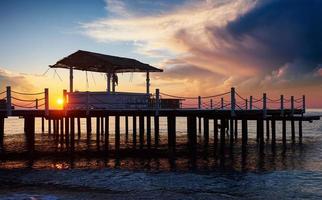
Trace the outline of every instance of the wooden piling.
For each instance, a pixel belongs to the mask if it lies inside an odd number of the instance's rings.
[[[291,123],[291,131],[292,143],[295,143],[295,122],[292,116]]]
[[[135,115],[131,117],[134,119],[132,119],[133,121],[133,146],[135,149],[136,145],[137,140],[136,139],[137,135],[136,137],[137,133],[137,127],[136,116]]]
[[[168,134],[168,149],[171,156],[174,156],[176,149],[176,119],[175,115],[169,115],[167,118]]]
[[[91,117],[86,117],[86,124],[87,130],[86,128],[87,132],[88,137],[91,133],[92,131],[92,128]]]
[[[217,151],[218,145],[218,119],[216,118],[214,118],[214,147],[215,153]]]
[[[206,117],[205,116],[203,121],[204,123],[204,146],[207,147],[209,143],[209,119]]]
[[[5,120],[4,117],[0,117],[0,152],[3,151],[4,145],[4,124]]]
[[[276,142],[276,124],[275,119],[273,119],[271,120],[272,132],[272,141],[271,142],[272,148],[275,148]]]
[[[147,118],[147,145],[150,150],[151,146],[151,116],[148,115],[146,118]]]
[[[247,147],[248,136],[247,127],[247,121],[246,119],[242,119],[242,150],[245,150]]]
[[[299,132],[299,143],[302,144],[302,120],[300,119],[298,123],[300,124],[298,124]]]
[[[155,140],[154,144],[155,142],[155,146],[156,148],[159,144],[159,116],[156,116],[155,114],[154,119],[154,128]]]
[[[65,142],[68,149],[69,147],[69,118],[67,117],[65,117]]]
[[[115,148],[116,152],[118,152],[120,148],[120,117],[121,116],[117,115],[115,117]]]
[[[284,117],[282,120],[282,139],[283,147],[286,148],[286,120]]]
[[[269,140],[270,136],[270,124],[268,119],[266,119],[266,140]]]
[[[128,141],[129,128],[128,123],[128,116],[125,116],[125,133],[126,141]]]
[[[235,125],[234,128],[235,137],[235,141],[237,141],[238,137],[238,119],[235,119],[234,121]]]
[[[233,128],[234,124],[232,116],[229,121],[229,125],[230,137],[230,147],[232,147],[234,142],[234,129]]]
[[[257,131],[259,138],[259,142],[260,152],[262,152],[264,148],[264,120],[261,118],[257,120]]]
[[[140,145],[140,149],[142,149],[144,145],[144,117],[145,116],[141,115],[139,117],[139,137]]]
[[[223,117],[220,121],[220,151],[221,155],[223,155],[225,147],[225,125],[226,119],[223,119]]]
[[[48,119],[48,133],[50,136],[51,132],[51,119]]]
[[[26,136],[28,152],[31,153],[33,153],[35,149],[35,118],[32,116],[26,116],[25,118],[26,132]]]
[[[104,134],[105,132],[105,138],[104,136],[105,140],[105,151],[108,152],[109,148],[109,116],[105,116],[105,129]]]
[[[194,153],[196,151],[197,141],[197,125],[196,116],[188,116],[187,119],[187,124],[188,142],[188,146],[189,152]]]
[[[101,119],[100,127],[101,125],[100,129],[101,127],[101,130],[100,132],[103,137],[104,133],[104,117],[99,118]]]
[[[202,121],[201,117],[198,117],[198,132],[201,133],[201,121]]]
[[[70,133],[71,151],[74,152],[75,148],[75,121],[74,117],[71,117],[70,120],[71,120],[70,123]]]
[[[99,135],[100,133],[100,117],[96,117],[96,134]],[[99,136],[98,135],[98,137],[99,137]]]
[[[45,121],[44,117],[41,117],[41,130],[43,134],[45,130],[45,124],[44,126]]]
[[[81,138],[81,121],[79,116],[77,119],[77,126],[78,140],[82,139]]]
[[[62,117],[60,120],[60,144],[63,148],[64,140],[64,120]]]

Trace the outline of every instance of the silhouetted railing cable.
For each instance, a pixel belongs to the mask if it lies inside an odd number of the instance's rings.
[[[18,92],[16,91],[11,90],[11,92],[16,94],[23,95],[40,95],[45,94],[45,92],[31,93]]]

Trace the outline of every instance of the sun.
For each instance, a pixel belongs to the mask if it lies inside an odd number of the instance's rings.
[[[58,98],[56,101],[57,105],[62,106],[64,102],[62,98]]]

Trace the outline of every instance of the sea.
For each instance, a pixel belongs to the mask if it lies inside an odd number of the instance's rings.
[[[176,124],[177,142],[176,154],[169,156],[167,149],[167,124],[165,118],[160,117],[160,143],[157,150],[152,142],[151,150],[145,145],[143,149],[139,150],[139,143],[134,149],[132,141],[132,123],[129,124],[129,136],[125,135],[124,118],[121,118],[121,151],[117,154],[114,150],[114,118],[110,117],[110,136],[109,153],[104,150],[104,135],[100,136],[102,141],[96,142],[95,123],[93,118],[93,132],[90,138],[87,137],[85,120],[81,120],[81,135],[79,139],[76,133],[75,153],[66,150],[66,146],[47,133],[47,121],[44,134],[41,132],[41,119],[36,119],[36,132],[35,153],[30,155],[27,151],[24,132],[23,119],[17,118],[11,118],[5,119],[4,153],[0,155],[0,200],[24,200],[93,199],[227,199],[322,199],[322,121],[303,122],[303,142],[299,145],[298,138],[298,126],[296,122],[296,142],[292,143],[291,138],[290,123],[287,124],[287,148],[282,147],[282,137],[281,124],[277,121],[277,141],[276,148],[272,149],[270,139],[266,140],[264,152],[260,153],[256,138],[256,125],[254,121],[249,121],[248,126],[249,137],[247,151],[242,154],[241,145],[241,124],[239,124],[238,139],[231,148],[227,139],[224,152],[220,152],[218,146],[214,145],[213,123],[210,119],[210,139],[208,145],[204,145],[203,132],[198,133],[198,152],[192,155],[187,150],[187,123],[185,118],[177,118]],[[322,110],[316,109],[307,110],[306,115],[322,115]],[[154,141],[153,123],[152,125],[152,141]]]

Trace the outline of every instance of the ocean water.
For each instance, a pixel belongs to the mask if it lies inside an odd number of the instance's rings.
[[[26,152],[25,137],[23,133],[23,119],[9,118],[5,120],[5,136],[4,140],[5,154],[1,155],[0,170],[0,199],[279,199],[322,199],[322,125],[321,121],[303,123],[303,144],[298,144],[298,132],[296,123],[296,143],[292,145],[289,123],[287,129],[288,146],[284,150],[281,144],[281,124],[277,122],[277,145],[276,150],[272,151],[269,139],[265,144],[265,152],[260,154],[255,140],[256,130],[256,122],[249,121],[249,144],[246,155],[241,153],[241,142],[240,137],[231,150],[227,144],[224,154],[220,154],[218,150],[213,144],[213,122],[210,120],[210,144],[205,148],[203,144],[203,133],[198,133],[198,151],[196,157],[192,157],[186,150],[187,139],[185,118],[177,118],[177,153],[175,157],[169,157],[166,150],[167,128],[165,119],[161,117],[160,126],[160,147],[156,150],[149,150],[145,147],[143,151],[133,149],[132,138],[132,125],[129,126],[129,138],[125,136],[124,126],[121,126],[121,152],[118,157],[114,152],[114,119],[110,118],[110,154],[105,154],[103,142],[97,143],[95,132],[90,140],[86,140],[85,121],[82,121],[82,133],[80,139],[75,142],[77,152],[73,154],[66,152],[66,147],[47,134],[47,132],[41,134],[40,120],[36,120],[36,153],[32,156]],[[322,110],[309,110],[307,115],[322,115]],[[93,119],[93,133],[95,129],[95,120]],[[152,127],[152,142],[154,135]],[[123,125],[124,119],[120,118]]]

